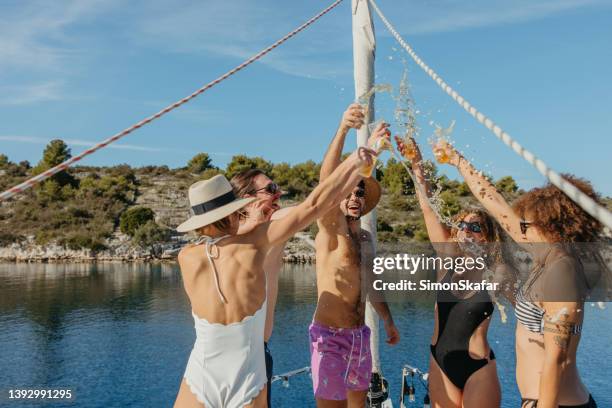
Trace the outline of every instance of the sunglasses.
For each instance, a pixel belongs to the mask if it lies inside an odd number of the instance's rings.
[[[281,189],[279,185],[273,182],[271,182],[264,187],[259,189],[253,190],[249,193],[251,194],[255,194],[261,191],[265,191],[267,194],[274,195],[281,193]]]
[[[349,200],[353,194],[357,197],[360,198],[366,197],[365,196],[365,190],[363,189],[358,189],[358,190],[351,192],[347,197]]]
[[[531,222],[526,222],[528,221],[521,220],[520,223],[520,230],[522,234],[526,234],[527,230],[532,224]]]
[[[482,232],[482,228],[480,223],[478,222],[470,222],[461,221],[458,225],[458,229],[460,230],[464,230],[466,229],[474,233],[480,233]]]

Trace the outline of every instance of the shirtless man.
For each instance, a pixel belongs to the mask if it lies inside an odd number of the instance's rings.
[[[242,211],[238,234],[248,233],[262,223],[283,217],[292,207],[280,209],[279,202],[282,193],[280,187],[275,183],[260,169],[249,169],[234,176],[230,181],[237,196],[243,198],[254,197],[258,200],[256,204],[250,204]],[[270,249],[264,261],[264,270],[266,274],[267,300],[267,310],[264,335],[264,344],[266,368],[268,382],[267,397],[268,407],[271,407],[271,381],[273,370],[273,359],[268,344],[273,328],[275,307],[278,294],[278,278],[282,265],[282,258],[286,241]]]
[[[254,202],[254,198],[240,199],[236,197],[229,181],[220,175],[193,184],[188,191],[192,216],[177,228],[178,232],[197,231],[204,243],[185,247],[179,254],[178,259],[185,289],[190,301],[197,336],[174,407],[266,407],[266,377],[263,344],[267,298],[264,262],[271,248],[277,246],[337,205],[360,179],[359,170],[373,163],[373,150],[360,147],[340,165],[329,178],[321,182],[305,200],[281,219],[260,224],[248,233],[238,235],[239,221],[238,212],[249,203]]]
[[[370,329],[364,324],[365,296],[361,291],[362,287],[372,287],[361,279],[369,281],[373,273],[365,266],[371,262],[374,252],[371,235],[360,227],[360,217],[373,209],[380,198],[380,188],[376,180],[371,177],[362,180],[353,187],[349,195],[337,206],[318,220],[319,231],[315,240],[318,302],[313,321],[309,329],[310,336],[312,377],[317,407],[359,407],[364,407],[371,378]],[[324,182],[339,165],[346,136],[351,128],[358,128],[363,125],[364,111],[358,104],[352,104],[344,114],[341,124],[326,154],[321,168],[320,182]],[[386,302],[373,302],[374,307],[384,322],[388,343],[394,345],[399,341],[399,335]],[[382,137],[389,138],[388,124],[382,124],[374,130],[370,140]]]

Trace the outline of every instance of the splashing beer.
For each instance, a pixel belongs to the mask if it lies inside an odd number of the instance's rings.
[[[455,121],[453,120],[447,129],[437,125],[434,133],[437,138],[437,141],[433,148],[435,157],[438,163],[443,164],[449,163],[451,158],[447,153],[445,148],[445,144],[449,144],[448,137],[454,129]]]
[[[393,148],[391,143],[386,138],[382,137],[375,140],[374,145],[369,147],[376,151],[378,156],[382,151],[387,150],[391,151]],[[377,156],[373,158],[371,165],[367,165],[362,168],[360,172],[361,175],[366,178],[371,176],[373,170],[376,166],[377,162]]]
[[[411,137],[406,136],[403,141],[404,147],[402,151],[402,156],[406,159],[411,161],[415,159],[417,154],[416,145],[414,141]]]
[[[445,149],[440,146],[447,142],[443,141],[438,141],[434,147],[434,154],[437,162],[441,164],[449,163],[450,159],[450,158],[447,154]]]

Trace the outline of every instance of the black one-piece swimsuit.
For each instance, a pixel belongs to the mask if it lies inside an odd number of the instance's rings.
[[[438,336],[436,344],[430,346],[432,355],[442,370],[455,386],[462,390],[471,375],[495,358],[493,351],[490,351],[489,359],[473,359],[469,353],[469,342],[473,333],[482,322],[493,314],[494,306],[487,291],[479,291],[468,299],[461,299],[457,297],[450,290],[437,292],[438,328]],[[441,282],[451,282],[452,271],[444,276]]]

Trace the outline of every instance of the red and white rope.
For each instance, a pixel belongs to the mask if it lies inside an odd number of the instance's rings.
[[[398,42],[408,53],[418,66],[422,68],[428,76],[432,78],[440,87],[444,91],[474,118],[488,129],[499,139],[533,166],[553,184],[563,191],[566,195],[587,212],[607,227],[612,229],[612,213],[597,203],[556,172],[550,168],[540,159],[523,147],[498,125],[468,102],[465,98],[460,95],[450,86],[431,68],[425,63],[403,39],[386,18],[373,0],[369,0],[376,12],[390,32]]]
[[[80,154],[74,157],[5,191],[0,194],[0,201],[5,200],[28,189],[50,177],[66,169],[83,158],[116,141],[145,125],[188,102],[219,83],[256,61],[312,24],[337,6],[343,0],[336,0],[335,2],[303,24],[271,45],[243,62],[239,65],[197,90],[190,95],[168,106],[152,116],[150,116],[86,150]]]

